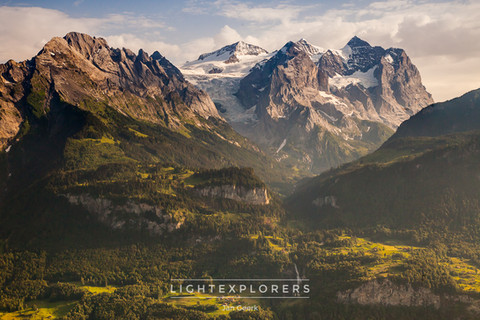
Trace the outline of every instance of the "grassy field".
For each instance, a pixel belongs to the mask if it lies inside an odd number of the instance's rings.
[[[390,241],[386,243],[375,242],[364,238],[351,237],[345,235],[338,237],[338,241],[346,243],[332,248],[326,248],[331,255],[346,255],[351,254],[355,255],[370,256],[377,258],[375,262],[367,266],[367,277],[368,279],[392,276],[398,274],[399,267],[410,257],[414,251],[426,249],[421,247],[408,246],[398,242]],[[452,277],[458,285],[461,290],[468,292],[475,292],[480,293],[480,269],[471,264],[469,260],[448,256],[442,259],[441,264],[449,270]]]
[[[0,320],[21,319],[54,319],[59,318],[65,316],[78,301],[70,301],[50,302],[47,300],[37,300],[28,303],[26,308],[21,311],[12,312],[8,313],[0,313]]]
[[[41,319],[56,319],[64,316],[74,307],[78,300],[52,302],[48,300],[35,300],[27,303],[24,310],[13,312],[0,312],[0,320],[21,319],[30,319],[34,320]],[[91,294],[109,293],[113,293],[117,288],[113,286],[102,287],[92,286],[84,286],[80,285],[79,287],[87,291]]]
[[[287,252],[292,248],[291,244],[285,242],[284,238],[280,237],[268,236],[264,236],[264,237],[267,241],[268,244],[273,251],[278,251]],[[248,238],[257,240],[259,237],[259,235],[252,235]]]
[[[450,274],[454,279],[462,290],[469,292],[475,292],[480,293],[480,269],[471,264],[470,264],[468,260],[454,257],[449,257],[443,263],[450,270]]]
[[[118,287],[110,286],[103,287],[93,286],[80,286],[80,288],[84,289],[93,294],[108,293],[113,293],[117,288]]]

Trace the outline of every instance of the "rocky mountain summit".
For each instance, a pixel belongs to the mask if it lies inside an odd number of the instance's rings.
[[[299,166],[316,173],[358,157],[376,148],[391,135],[399,124],[432,102],[431,96],[422,84],[418,69],[414,66],[404,50],[395,48],[384,49],[378,46],[373,47],[364,40],[354,36],[341,50],[325,49],[308,43],[305,39],[294,42],[289,42],[279,50],[267,55],[258,55],[253,59],[236,62],[241,66],[242,73],[230,66],[226,69],[224,60],[218,62],[216,68],[223,71],[219,74],[209,74],[206,68],[200,69],[201,61],[189,63],[182,68],[186,78],[209,93],[224,117],[240,132],[260,145],[266,150],[291,166]]]
[[[11,60],[0,66],[0,108],[1,120],[0,145],[3,149],[11,139],[17,135],[29,108],[38,119],[49,114],[51,101],[57,98],[61,101],[82,108],[91,102],[99,106],[109,106],[121,113],[137,119],[173,127],[181,126],[180,117],[188,117],[194,119],[198,116],[202,118],[214,117],[219,118],[216,108],[207,94],[187,82],[179,70],[160,54],[156,52],[150,56],[142,50],[136,54],[127,49],[111,49],[104,39],[78,33],[70,33],[62,38],[56,37],[49,41],[33,59],[18,63]]]

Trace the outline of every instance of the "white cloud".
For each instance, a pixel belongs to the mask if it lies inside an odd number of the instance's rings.
[[[102,18],[75,18],[57,10],[34,7],[15,7],[1,6],[0,11],[0,44],[0,63],[12,59],[19,61],[31,58],[53,37],[62,36],[69,32],[74,31],[86,33],[97,36],[119,32],[117,36],[107,37],[127,47],[135,49],[140,45],[144,45],[148,50],[152,49],[156,45],[160,46],[155,50],[164,48],[166,52],[173,54],[178,53],[175,45],[170,45],[161,41],[153,41],[139,38],[130,34],[125,34],[121,32],[124,28],[138,33],[142,30],[160,29],[169,30],[163,22],[150,19],[143,16],[137,16],[129,13],[108,15]],[[155,31],[150,34],[156,35]]]
[[[217,35],[214,36],[214,40],[215,46],[224,46],[235,42],[240,40],[241,38],[240,34],[235,30],[226,24],[220,31]]]
[[[200,54],[207,53],[218,49],[222,47],[244,39],[242,37],[236,30],[227,25],[223,26],[217,34],[212,37],[205,37],[201,38],[185,43],[181,47],[181,52],[172,61],[180,65],[187,61],[197,59]]]
[[[242,2],[223,0],[215,2],[220,9],[220,14],[227,17],[232,18],[256,22],[279,21],[287,21],[298,17],[300,12],[305,10],[308,8],[305,7],[281,4],[273,7],[261,6],[254,6]]]
[[[168,59],[175,57],[182,53],[180,46],[160,41],[152,41],[148,39],[138,37],[132,34],[121,34],[119,35],[114,35],[105,37],[105,38],[110,46],[116,48],[128,48],[136,53],[140,49],[142,49],[151,55],[153,52],[158,51]]]
[[[48,40],[55,36],[61,36],[71,31],[75,31],[89,33],[99,28],[102,23],[100,19],[87,19],[89,18],[78,19],[72,18],[62,12],[55,10],[39,8],[24,7],[0,7],[0,39],[0,61],[5,61],[11,58],[18,60],[24,60],[30,58],[37,53]]]

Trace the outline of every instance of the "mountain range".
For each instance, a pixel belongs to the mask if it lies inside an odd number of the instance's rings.
[[[419,72],[402,49],[374,47],[355,36],[341,50],[327,50],[311,44],[304,39],[288,43],[279,50],[269,54],[263,49],[240,42],[211,53],[200,56],[198,60],[185,64],[181,69],[187,79],[209,93],[220,112],[236,130],[261,146],[265,151],[290,167],[300,168],[313,173],[317,173],[351,160],[374,150],[390,136],[399,124],[433,101],[430,95],[422,84]]]

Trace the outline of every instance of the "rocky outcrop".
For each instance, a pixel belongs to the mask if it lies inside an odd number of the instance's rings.
[[[257,64],[247,76],[241,80],[237,96],[246,109],[256,106],[256,114],[261,118],[267,116],[274,119],[288,117],[297,107],[306,105],[311,107],[311,101],[317,99],[325,101],[317,91],[328,91],[328,82],[326,76],[317,67],[310,58],[310,55],[303,50],[307,48],[309,52],[314,50],[307,46],[301,41],[296,43],[289,42],[269,60],[261,64]]]
[[[328,196],[320,197],[316,198],[312,203],[314,205],[321,208],[321,207],[328,206],[335,208],[339,208],[338,204],[337,203],[337,199],[335,196],[327,195]]]
[[[94,216],[102,223],[113,229],[125,230],[127,229],[142,230],[146,230],[153,235],[159,235],[179,229],[183,225],[185,218],[183,217],[173,218],[159,207],[143,203],[139,203],[129,200],[123,204],[116,204],[112,200],[104,198],[95,198],[87,194],[74,195],[68,194],[64,195],[71,204],[77,205],[81,206]]]
[[[6,145],[6,141],[10,140],[19,132],[19,124],[25,119],[25,114],[32,113],[37,118],[47,115],[50,111],[50,105],[54,96],[58,96],[60,101],[88,111],[94,106],[98,111],[108,106],[114,108],[121,113],[137,119],[160,124],[174,128],[182,126],[180,118],[185,117],[200,125],[203,123],[197,117],[207,118],[212,117],[220,118],[214,104],[206,93],[198,89],[186,81],[180,71],[157,51],[150,56],[142,50],[135,54],[127,49],[111,49],[105,40],[80,33],[69,33],[63,38],[56,37],[49,41],[37,55],[31,60],[20,63],[10,61],[0,67],[0,122],[5,125],[0,126],[0,147]]]
[[[23,83],[32,71],[32,63],[28,61],[18,63],[10,59],[6,64],[0,64],[0,150],[5,149],[10,141],[16,136],[20,129],[21,124],[23,120],[21,109],[17,106],[25,94],[25,90]]]
[[[320,58],[318,64],[332,79],[332,93],[342,98],[349,104],[356,106],[356,113],[365,118],[380,122],[394,129],[412,115],[433,102],[431,95],[427,92],[421,81],[420,73],[403,50],[396,48],[384,49],[378,46],[372,47],[366,42],[354,37],[340,53],[328,52]],[[362,104],[365,110],[361,109]],[[348,58],[344,56],[348,53]]]
[[[244,202],[251,204],[260,205],[264,205],[269,204],[270,198],[266,189],[257,187],[252,188],[248,188],[243,186],[229,185],[223,185],[219,186],[209,186],[201,187],[196,189],[196,193],[204,197],[221,198]]]
[[[387,306],[432,306],[437,309],[440,307],[441,301],[441,296],[434,294],[431,290],[424,288],[414,288],[409,284],[401,285],[392,283],[391,281],[386,279],[382,281],[378,280],[370,281],[361,285],[360,287],[337,293],[337,301],[344,303],[357,303],[363,305],[368,305],[379,304]]]
[[[23,120],[19,110],[15,108],[14,104],[10,101],[0,100],[0,150],[5,149],[10,141],[16,136],[20,129],[20,126]]]

